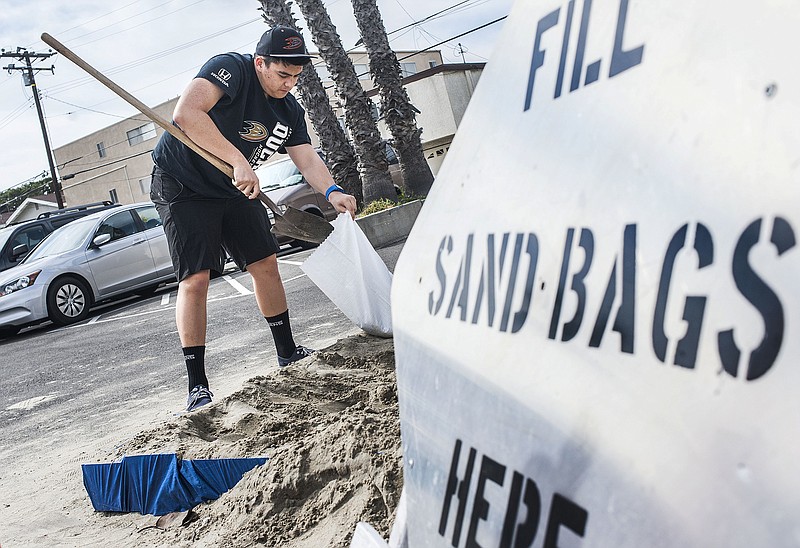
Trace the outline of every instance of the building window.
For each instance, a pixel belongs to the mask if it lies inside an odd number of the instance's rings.
[[[155,123],[151,122],[150,123],[143,125],[127,132],[128,141],[130,146],[133,146],[141,143],[145,141],[156,137]]]
[[[106,152],[105,147],[103,142],[100,142],[96,144],[96,145],[99,158],[103,158],[106,157]]]
[[[139,183],[142,194],[146,195],[150,195],[151,183],[151,176],[147,176],[147,177],[139,179]]]
[[[417,73],[416,67],[416,63],[401,63],[402,75],[403,78],[413,75]]]
[[[437,62],[434,60],[429,60],[429,68],[433,68],[437,66]]]

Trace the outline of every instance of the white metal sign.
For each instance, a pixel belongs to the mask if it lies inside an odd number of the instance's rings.
[[[800,49],[800,9],[795,2],[574,0],[517,2],[394,272],[392,302],[405,465],[409,545],[466,547],[669,546],[800,546],[800,472],[800,288],[800,76],[794,56]]]

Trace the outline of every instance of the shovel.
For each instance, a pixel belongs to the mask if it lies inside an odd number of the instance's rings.
[[[47,33],[43,33],[41,39],[50,46],[103,84],[151,120],[232,179],[234,178],[232,166],[202,148],[194,142],[178,127],[168,122],[154,111],[95,69],[57,40]],[[261,190],[258,197],[272,212],[274,216],[273,232],[295,239],[319,244],[323,242],[333,230],[332,225],[321,217],[287,206],[284,212]]]

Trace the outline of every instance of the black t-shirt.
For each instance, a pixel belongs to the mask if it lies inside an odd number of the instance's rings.
[[[225,138],[235,145],[255,169],[276,152],[285,153],[285,146],[294,146],[311,142],[307,132],[303,109],[291,93],[282,99],[271,98],[265,94],[257,78],[252,56],[235,53],[228,53],[213,57],[200,70],[197,77],[206,79],[219,87],[225,94],[209,112],[210,117]],[[209,197],[230,197],[240,192],[232,183],[229,178],[170,134],[165,132],[154,149],[153,158],[156,165],[196,193]]]

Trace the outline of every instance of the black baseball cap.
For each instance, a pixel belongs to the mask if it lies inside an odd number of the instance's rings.
[[[302,35],[296,30],[292,28],[284,26],[276,26],[263,34],[257,45],[255,53],[259,56],[268,56],[278,58],[298,58],[311,60],[312,56],[308,52]]]

